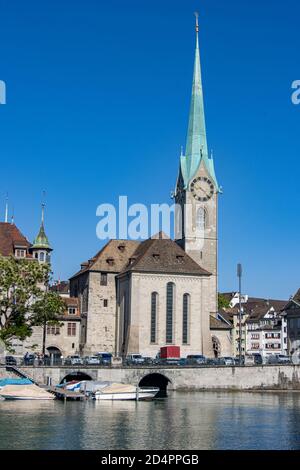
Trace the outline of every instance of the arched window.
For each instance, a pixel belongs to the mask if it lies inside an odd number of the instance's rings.
[[[173,340],[173,321],[174,299],[174,284],[170,282],[170,283],[167,284],[167,289],[166,310],[166,343],[168,344],[172,344]]]
[[[156,292],[155,292],[154,291],[151,295],[151,317],[150,336],[150,342],[153,343],[157,343],[156,339],[157,331],[156,333],[157,317],[158,295]]]
[[[44,262],[45,260],[45,253],[44,252],[40,252],[40,254],[39,258],[41,262]]]
[[[202,231],[206,228],[206,212],[205,208],[201,207],[199,207],[197,211],[197,221],[196,219],[197,230]]]
[[[183,327],[182,334],[182,343],[184,344],[188,344],[189,340],[189,324],[190,304],[190,295],[188,294],[184,294],[183,297],[183,324],[182,329]]]

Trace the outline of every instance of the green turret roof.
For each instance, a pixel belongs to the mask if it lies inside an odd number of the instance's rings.
[[[51,247],[47,236],[45,232],[44,225],[44,203],[42,206],[42,216],[41,223],[38,235],[37,236],[34,240],[33,243],[32,248],[39,249],[46,249],[51,250]]]
[[[38,234],[33,243],[33,248],[40,248],[51,249],[51,247],[47,236],[45,232],[44,225],[45,224],[41,223],[40,229]]]
[[[210,176],[219,191],[219,188],[214,169],[214,164],[212,156],[209,155],[208,150],[206,131],[203,94],[199,45],[198,32],[198,19],[197,17],[196,28],[196,45],[194,69],[192,92],[186,148],[185,155],[181,155],[180,159],[181,163],[181,170],[185,186],[187,187],[197,171],[202,161],[203,161]]]

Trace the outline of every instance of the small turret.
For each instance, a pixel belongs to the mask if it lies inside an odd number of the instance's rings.
[[[45,232],[44,223],[44,219],[45,205],[43,202],[42,206],[42,210],[41,223],[38,235],[35,239],[31,248],[32,253],[34,258],[39,259],[37,260],[41,263],[46,263],[44,262],[50,263],[50,254],[52,250],[47,236]]]

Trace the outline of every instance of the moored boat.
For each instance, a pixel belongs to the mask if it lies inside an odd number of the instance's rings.
[[[6,385],[0,388],[0,396],[6,400],[52,400],[56,397],[45,390],[39,387],[34,384],[29,384],[27,385]]]
[[[152,399],[156,396],[160,389],[156,387],[136,387],[132,385],[128,384],[116,383],[103,383],[103,386],[98,388],[93,395],[96,400],[137,400],[135,401],[144,400],[148,400]]]

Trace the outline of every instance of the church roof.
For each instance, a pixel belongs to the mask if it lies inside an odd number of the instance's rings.
[[[24,235],[21,232],[14,224],[4,222],[0,222],[0,255],[7,256],[14,255],[14,251],[16,247],[23,247],[29,249],[31,245]]]
[[[84,273],[91,271],[97,271],[119,273],[127,266],[132,255],[141,242],[137,241],[129,240],[110,240],[94,257],[85,262],[81,266],[81,270],[71,277],[76,277]]]
[[[155,273],[201,275],[208,276],[211,274],[202,268],[175,242],[161,233],[156,236],[140,243],[130,260],[129,265],[122,272],[151,272]]]
[[[119,273],[132,271],[141,272],[151,272],[198,275],[205,275],[209,277],[210,273],[203,269],[174,242],[162,233],[157,236],[144,241],[124,240],[111,240],[92,258],[86,262],[82,263],[80,271],[73,275],[71,279],[91,271]]]

